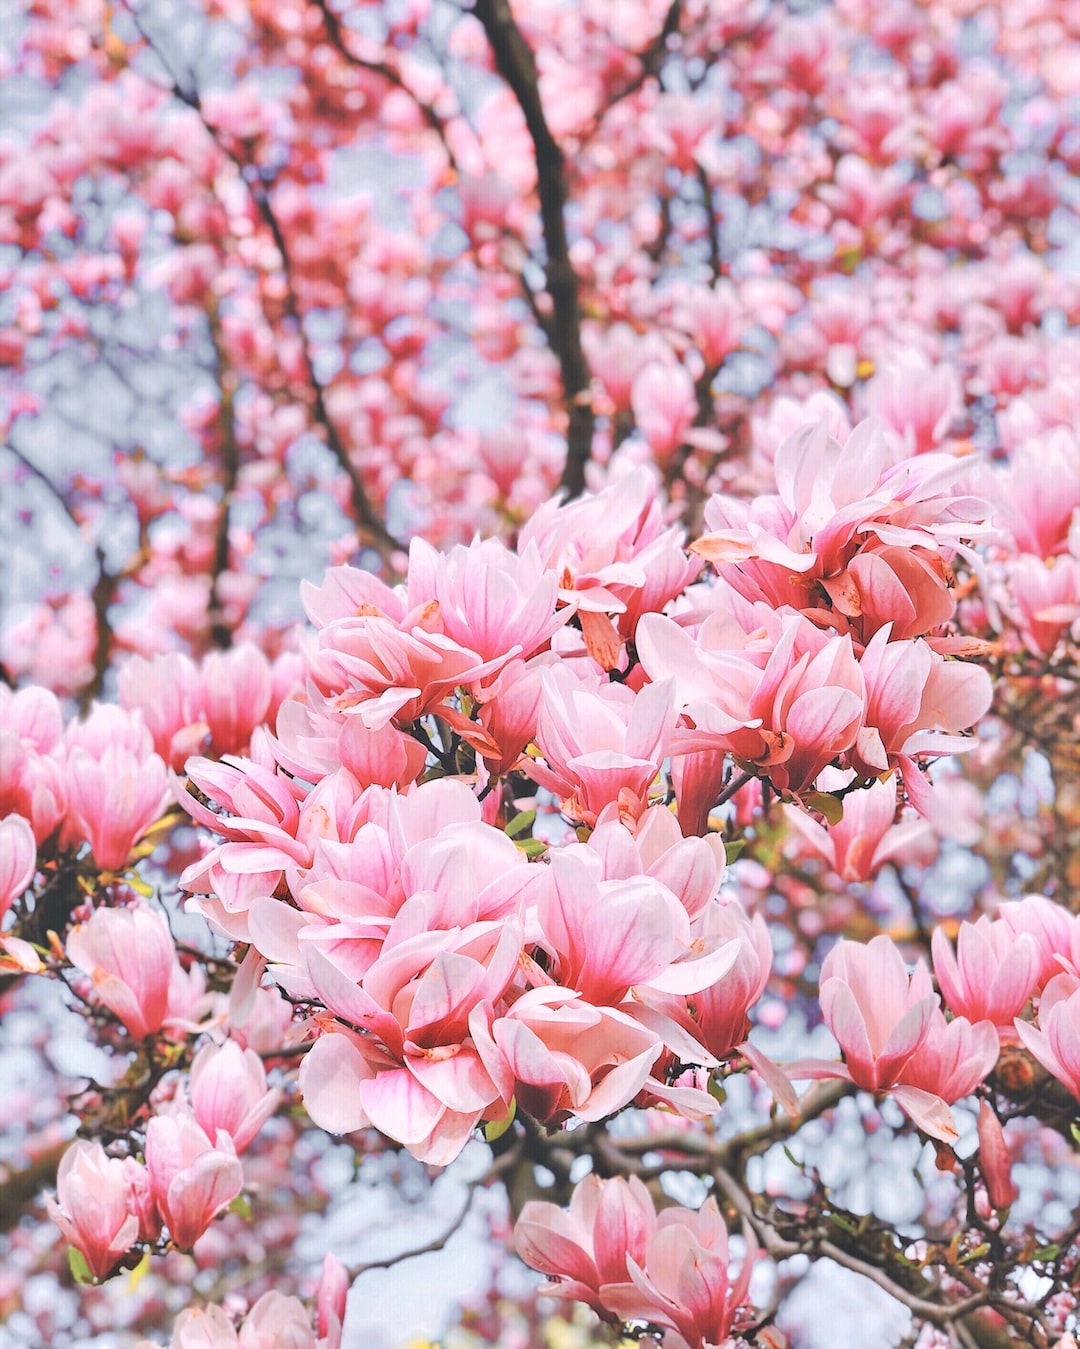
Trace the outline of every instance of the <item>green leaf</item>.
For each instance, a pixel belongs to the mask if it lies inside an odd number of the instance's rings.
[[[84,1255],[78,1248],[72,1245],[68,1249],[68,1260],[71,1273],[76,1282],[80,1284],[92,1284],[95,1280]]]
[[[736,860],[746,847],[747,840],[744,837],[734,840],[724,842],[726,861],[729,865]]]
[[[504,831],[510,839],[516,839],[530,828],[535,820],[537,813],[536,809],[521,812],[514,816],[507,824]]]
[[[242,1193],[234,1198],[227,1208],[227,1212],[234,1213],[246,1220],[250,1220],[252,1216],[252,1209],[250,1200],[246,1194]]]
[[[710,1076],[708,1084],[708,1092],[715,1100],[721,1104],[725,1103],[727,1099],[726,1089],[722,1083],[715,1078]]]
[[[834,795],[829,793],[815,791],[807,794],[801,800],[805,806],[818,812],[823,815],[829,825],[834,826],[841,822],[843,815],[843,801]]]
[[[495,1141],[509,1130],[516,1116],[516,1098],[512,1098],[510,1108],[507,1114],[503,1119],[492,1121],[484,1125],[483,1130],[485,1139],[489,1144]]]
[[[1070,1131],[1075,1142],[1080,1146],[1080,1123],[1074,1121],[1070,1126]]]
[[[530,859],[541,856],[546,851],[548,846],[546,842],[539,839],[531,838],[523,841],[516,841],[515,845]]]
[[[990,1251],[990,1246],[988,1242],[983,1242],[972,1250],[960,1257],[958,1263],[962,1265],[979,1260]]]
[[[1061,1252],[1061,1247],[1059,1243],[1051,1243],[1036,1250],[1032,1255],[1033,1260],[1049,1261],[1056,1260]]]

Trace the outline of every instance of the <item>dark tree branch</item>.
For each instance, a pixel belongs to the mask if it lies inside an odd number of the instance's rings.
[[[220,397],[217,421],[220,441],[222,480],[222,497],[215,529],[214,553],[212,562],[210,596],[211,636],[216,648],[227,649],[231,644],[232,632],[225,620],[220,588],[221,579],[229,564],[229,536],[232,499],[236,488],[240,463],[234,415],[235,380],[222,345],[216,309],[208,315],[216,360]]]
[[[181,80],[146,28],[137,9],[126,0],[140,34],[165,67],[171,91],[176,98],[197,113],[207,133],[235,165],[250,194],[258,214],[271,234],[280,257],[286,286],[285,311],[298,333],[305,370],[312,393],[312,409],[315,421],[321,428],[328,446],[348,480],[353,514],[357,522],[386,550],[401,550],[402,544],[387,529],[370,500],[359,473],[326,407],[324,386],[316,371],[310,345],[296,293],[291,255],[286,238],[272,206],[267,185],[262,181],[260,168],[235,147],[225,143],[219,131],[206,118],[197,89]]]
[[[546,252],[546,281],[553,308],[551,328],[554,351],[559,362],[567,419],[567,457],[561,484],[571,498],[583,492],[585,467],[591,454],[594,420],[590,394],[590,374],[582,345],[577,276],[571,263],[564,213],[568,195],[566,168],[562,152],[550,131],[539,95],[537,71],[533,55],[511,12],[508,0],[476,0],[473,12],[485,30],[498,69],[520,105],[535,151],[542,226]]]

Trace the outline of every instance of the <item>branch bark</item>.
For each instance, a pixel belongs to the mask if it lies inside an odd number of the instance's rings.
[[[510,88],[522,110],[535,151],[542,226],[546,255],[546,281],[553,308],[551,331],[554,351],[559,363],[567,421],[567,457],[561,484],[571,499],[584,491],[584,472],[591,453],[595,417],[590,400],[590,373],[582,345],[578,279],[570,258],[564,213],[568,195],[565,159],[548,126],[539,93],[537,72],[533,55],[512,14],[508,0],[475,0],[473,13],[485,30],[498,70]]]

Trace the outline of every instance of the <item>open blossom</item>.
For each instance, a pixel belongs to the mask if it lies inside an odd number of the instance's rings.
[[[82,1253],[93,1276],[102,1280],[110,1275],[120,1260],[139,1238],[139,1221],[129,1204],[128,1184],[123,1161],[107,1157],[100,1144],[79,1139],[75,1141],[61,1159],[57,1174],[57,1201],[46,1200],[50,1215],[68,1241]]]
[[[784,811],[790,825],[845,881],[867,881],[889,860],[898,856],[909,857],[915,849],[933,848],[933,834],[928,823],[919,818],[896,822],[896,778],[891,774],[843,797],[843,818],[825,828],[796,806],[785,806]],[[818,790],[830,791],[846,785],[854,779],[854,774],[824,768],[817,781]]]
[[[118,744],[108,744],[97,757],[78,745],[68,750],[66,761],[68,785],[69,818],[64,833],[89,840],[96,864],[103,870],[118,871],[125,866],[136,843],[163,814],[170,797],[165,767],[155,752],[143,757]]]
[[[170,981],[178,964],[175,946],[165,915],[140,904],[129,908],[98,908],[87,922],[76,925],[67,938],[64,952],[75,967],[90,975],[96,998],[113,1012],[134,1038],[142,1038],[160,1030],[168,1011]]]

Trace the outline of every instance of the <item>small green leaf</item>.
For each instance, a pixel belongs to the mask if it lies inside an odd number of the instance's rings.
[[[976,1261],[986,1255],[990,1249],[989,1243],[984,1242],[959,1258],[958,1263],[962,1265]]]
[[[828,793],[815,791],[807,794],[801,799],[805,806],[818,812],[825,817],[828,824],[832,826],[838,825],[841,821],[843,816],[843,802],[835,795]]]
[[[80,1284],[90,1284],[94,1283],[94,1277],[81,1250],[72,1245],[68,1249],[68,1260],[71,1273],[76,1282]]]
[[[516,839],[530,828],[535,820],[537,813],[536,809],[521,812],[514,816],[507,824],[504,832],[512,839]]]
[[[842,1230],[853,1235],[858,1235],[858,1229],[855,1223],[845,1216],[835,1212],[832,1212],[827,1215],[832,1222]]]
[[[1032,1255],[1033,1260],[1049,1261],[1056,1260],[1062,1251],[1059,1243],[1051,1243],[1036,1250]]]
[[[485,1139],[489,1144],[495,1141],[509,1130],[516,1116],[516,1098],[512,1098],[510,1108],[507,1114],[503,1119],[492,1121],[484,1125],[483,1130]]]
[[[747,842],[744,837],[734,840],[724,842],[726,861],[729,865],[735,861],[744,850]]]
[[[1080,1146],[1080,1123],[1073,1122],[1070,1127],[1071,1134],[1075,1142]]]
[[[708,1092],[715,1100],[721,1104],[725,1103],[727,1099],[726,1087],[716,1078],[710,1077],[708,1085]]]
[[[546,842],[539,839],[531,838],[523,841],[516,841],[515,845],[530,859],[541,856],[546,851],[548,846]]]
[[[252,1216],[252,1209],[250,1200],[246,1194],[242,1193],[234,1198],[227,1208],[227,1212],[234,1213],[246,1220],[250,1220]]]

